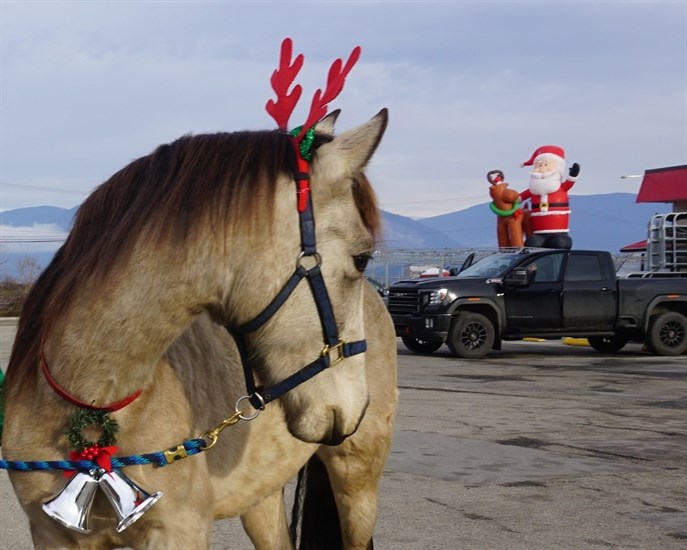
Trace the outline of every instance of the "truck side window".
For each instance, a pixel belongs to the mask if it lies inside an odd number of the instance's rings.
[[[586,254],[571,254],[568,259],[565,280],[570,282],[585,281],[598,281],[604,278],[603,271],[600,264],[600,258],[598,255]]]
[[[540,257],[530,263],[526,266],[537,273],[534,277],[534,282],[553,282],[559,279],[560,272],[563,256],[562,254],[553,254],[541,257]]]

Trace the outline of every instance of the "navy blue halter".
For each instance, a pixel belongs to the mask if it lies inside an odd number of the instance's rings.
[[[339,338],[335,317],[320,267],[321,259],[316,247],[315,225],[311,197],[308,191],[304,210],[299,209],[299,218],[301,237],[301,252],[297,259],[295,271],[280,291],[265,309],[252,320],[236,328],[225,327],[234,338],[240,353],[249,401],[255,410],[263,410],[266,405],[329,367],[337,364],[347,357],[365,352],[367,348],[366,341],[346,342]],[[265,324],[281,307],[304,278],[308,281],[320,318],[324,340],[324,346],[318,358],[287,378],[269,388],[257,387],[246,346],[244,335],[256,330]],[[302,171],[296,175],[296,182],[300,193],[304,187],[297,184],[309,181],[309,173]],[[314,259],[315,265],[310,268],[304,267],[303,260],[306,256]]]

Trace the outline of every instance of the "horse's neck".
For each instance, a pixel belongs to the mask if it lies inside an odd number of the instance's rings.
[[[153,262],[141,257],[133,258],[124,269],[118,271],[104,281],[95,280],[79,289],[71,304],[45,339],[45,354],[50,371],[58,384],[77,399],[98,404],[111,403],[147,386],[151,381],[155,366],[165,351],[192,321],[207,300],[197,283],[204,278],[185,273],[184,262],[147,269]]]
[[[220,415],[227,415],[233,412],[231,407],[239,397],[245,395],[246,390],[239,352],[233,339],[225,329],[212,321],[209,315],[204,313],[197,317],[188,329],[170,346],[165,355],[167,361],[184,387],[193,412],[194,421],[200,423],[196,429],[206,429],[208,425],[221,419]],[[217,406],[209,406],[210,402]]]

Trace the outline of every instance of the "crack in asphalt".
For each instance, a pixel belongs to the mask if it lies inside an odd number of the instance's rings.
[[[586,452],[601,459],[620,458],[628,460],[634,460],[644,462],[654,462],[653,459],[641,457],[608,451],[604,451],[596,449],[558,443],[550,443],[545,445],[548,447],[561,447]]]
[[[571,449],[588,453],[592,456],[603,459],[618,458],[647,462],[654,462],[651,459],[625,454],[566,444],[553,442],[546,442],[539,439],[535,439],[522,436],[519,436],[514,438],[505,440],[498,440],[494,442],[497,444],[536,449],[547,450],[552,450],[553,447],[559,447],[567,449]]]
[[[636,432],[644,432],[673,437],[687,436],[687,433],[683,433],[672,431],[668,431],[654,430],[646,428],[620,427],[622,426],[609,426],[598,424],[591,422],[589,422],[584,425],[591,427],[613,430],[618,430]],[[605,412],[604,410],[599,412]],[[630,418],[635,418],[633,417],[627,417]]]
[[[520,394],[507,393],[491,391],[482,391],[458,389],[446,388],[428,387],[408,385],[402,385],[398,384],[398,390],[402,389],[435,392],[460,393],[482,395],[489,395],[503,397],[510,397],[528,399],[542,399],[542,397],[536,395]],[[556,400],[561,401],[579,401],[583,398],[577,397],[572,397],[556,396]],[[549,397],[545,396],[544,399]]]

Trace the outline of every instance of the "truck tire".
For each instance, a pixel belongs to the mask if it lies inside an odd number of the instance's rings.
[[[687,317],[678,312],[669,311],[658,314],[652,317],[649,324],[649,328],[646,338],[647,347],[657,355],[668,356],[676,356],[681,354],[687,350]]]
[[[623,336],[619,336],[602,337],[599,336],[595,337],[589,337],[588,341],[591,347],[600,352],[605,353],[616,353],[622,349],[628,342],[628,338]]]
[[[419,354],[430,354],[438,350],[444,343],[440,341],[429,341],[409,336],[402,336],[402,340],[406,348],[410,351]]]
[[[495,340],[495,331],[493,325],[487,317],[481,314],[473,312],[462,312],[456,316],[452,324],[447,343],[449,348],[454,355],[463,358],[471,358],[475,359],[484,357],[492,348]]]

